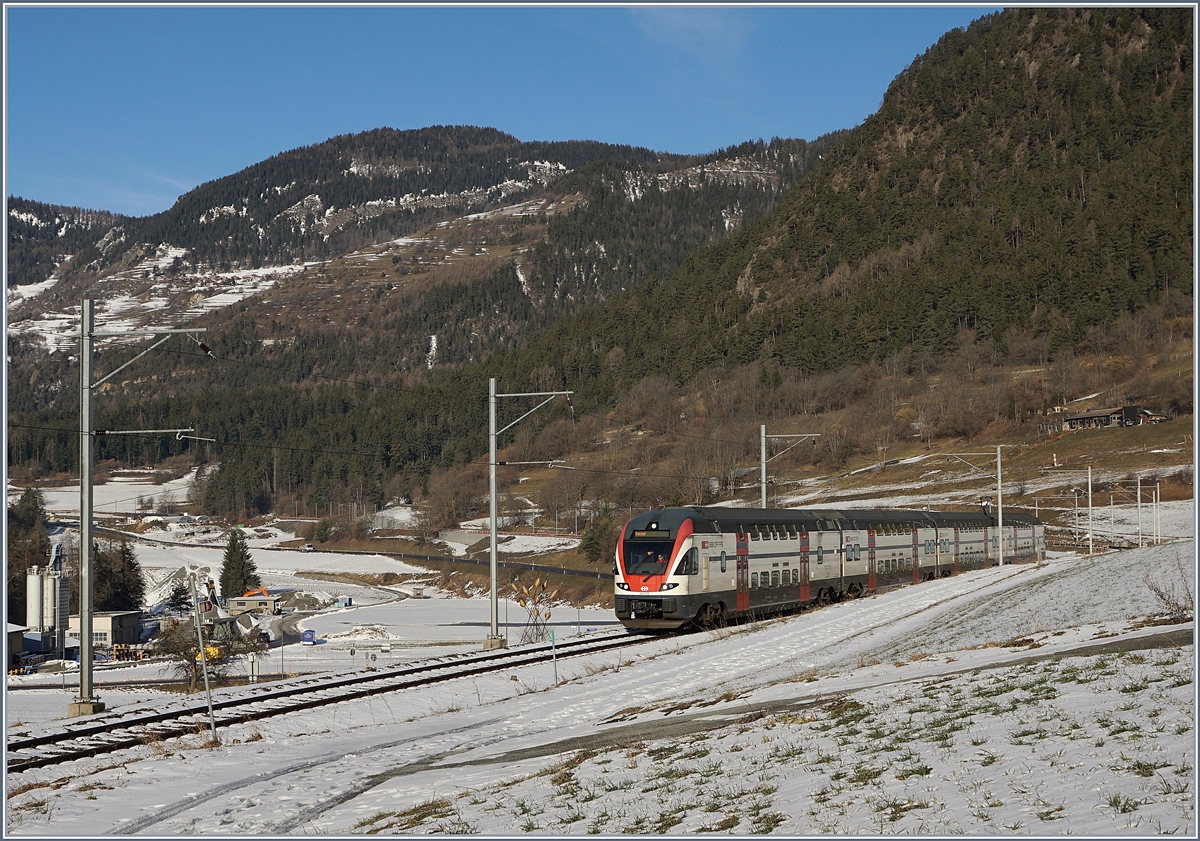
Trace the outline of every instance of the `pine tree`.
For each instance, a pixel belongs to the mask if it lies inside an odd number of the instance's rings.
[[[604,511],[583,533],[580,548],[590,564],[596,564],[604,558],[612,556],[616,544],[619,539],[621,525],[609,511]]]
[[[131,545],[123,541],[119,544],[109,544],[107,549],[101,549],[99,544],[93,544],[93,565],[94,569],[93,602],[94,609],[98,611],[116,611],[139,610],[143,607],[145,598],[145,584],[137,557]]]
[[[223,599],[227,599],[239,596],[252,589],[261,586],[261,579],[257,572],[241,530],[236,528],[230,530],[229,540],[223,556],[223,563],[220,575],[220,588]]]
[[[167,599],[166,606],[169,610],[176,612],[182,612],[186,611],[191,607],[192,601],[188,586],[181,582],[175,585]]]
[[[8,506],[8,530],[6,535],[8,615],[10,622],[19,622],[24,618],[26,605],[26,573],[31,566],[41,566],[46,564],[50,550],[50,541],[46,533],[44,505],[40,491],[27,488],[16,503]]]

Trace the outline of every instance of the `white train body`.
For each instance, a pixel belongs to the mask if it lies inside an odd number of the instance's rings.
[[[1005,512],[1001,536],[994,516],[981,513],[898,510],[810,510],[691,507],[647,512],[627,522],[615,552],[615,608],[618,619],[630,629],[667,631],[690,623],[713,624],[733,617],[765,614],[862,595],[896,584],[915,583],[992,565],[1041,561],[1046,555],[1043,523],[1027,513]]]

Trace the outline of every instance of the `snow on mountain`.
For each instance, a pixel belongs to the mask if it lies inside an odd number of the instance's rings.
[[[110,331],[130,330],[149,325],[160,327],[183,327],[205,313],[227,306],[277,286],[315,264],[306,264],[238,270],[170,273],[167,268],[186,251],[164,244],[133,267],[97,280],[88,291],[96,302],[96,329]],[[52,351],[73,351],[78,347],[81,304],[76,304],[57,311],[47,309],[24,317],[10,308],[9,334],[36,338]],[[22,300],[33,300],[56,284],[53,278],[24,296]],[[144,337],[135,337],[110,341],[138,342]],[[23,291],[31,287],[16,287]]]

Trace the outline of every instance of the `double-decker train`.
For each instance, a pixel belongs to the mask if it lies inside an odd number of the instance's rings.
[[[944,512],[905,510],[756,509],[752,508],[690,507],[650,511],[626,523],[615,551],[615,612],[627,629],[670,630],[692,623],[707,627],[735,617],[765,614],[872,593],[881,587],[926,580],[1002,563],[1040,561],[1045,558],[1045,526],[1030,514],[1004,511],[1002,536],[995,516],[979,512]]]

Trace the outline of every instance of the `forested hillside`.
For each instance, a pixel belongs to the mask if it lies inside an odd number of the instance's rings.
[[[626,384],[657,370],[682,381],[707,365],[769,360],[810,373],[906,353],[917,368],[932,368],[967,342],[981,342],[1004,360],[1044,363],[1084,341],[1090,327],[1106,325],[1175,293],[1192,296],[1192,37],[1190,17],[1175,10],[1016,11],[989,17],[964,32],[951,32],[893,83],[880,111],[859,128],[789,197],[772,220],[702,254],[668,282],[634,292],[625,306],[594,312],[582,323],[544,337],[533,356],[553,346],[569,371],[616,347],[623,349],[622,380]]]
[[[755,219],[752,208],[718,241],[699,231],[689,254],[656,252],[655,224],[669,215],[678,194],[658,180],[659,171],[584,166],[561,186],[588,195],[587,214],[550,220],[548,241],[445,302],[470,327],[446,344],[482,342],[432,371],[413,365],[423,318],[419,307],[366,317],[367,331],[350,324],[297,330],[287,344],[261,344],[268,330],[244,305],[219,332],[218,361],[175,351],[150,364],[149,375],[166,397],[111,394],[99,412],[112,427],[193,425],[218,444],[188,451],[198,460],[220,461],[204,489],[210,510],[262,511],[289,501],[382,500],[396,491],[428,486],[428,473],[461,466],[486,454],[486,379],[498,375],[507,389],[574,389],[576,426],[550,408],[529,423],[519,446],[544,458],[595,447],[601,423],[628,423],[665,436],[639,450],[639,460],[676,464],[678,476],[715,475],[745,453],[717,453],[669,436],[685,426],[710,439],[735,440],[761,419],[847,412],[822,444],[821,457],[835,464],[856,448],[883,449],[898,436],[971,436],[993,419],[1021,421],[1090,389],[1190,413],[1190,383],[1158,374],[1178,340],[1191,338],[1193,26],[1189,9],[1014,9],[948,34],[893,81],[878,112],[814,162],[810,146],[796,160],[814,165],[773,212]],[[14,427],[9,463],[65,470],[72,460],[73,436]],[[104,441],[102,456],[153,461],[181,450],[178,441]],[[488,345],[478,327],[536,319],[555,300],[564,316],[533,337],[512,330]],[[67,426],[67,401],[33,400],[37,375],[30,377],[28,427]],[[726,212],[737,196],[715,192],[710,210]],[[1033,365],[1029,375],[988,375],[1016,364]],[[641,206],[620,198],[632,193],[654,198]]]
[[[95,243],[123,218],[107,212],[57,206],[10,196],[8,203],[7,283],[10,287],[45,281],[58,266],[68,261],[85,248],[94,247]]]
[[[251,354],[305,378],[308,371],[381,383],[431,366],[454,367],[477,362],[589,304],[670,274],[699,249],[772,210],[790,189],[846,133],[838,132],[813,140],[755,141],[686,161],[689,166],[670,168],[664,163],[642,166],[610,160],[583,166],[560,178],[531,202],[440,222],[407,239],[386,241],[311,267],[281,288],[198,322],[209,330],[208,343],[239,359]],[[31,343],[10,337],[10,355],[19,374],[11,379],[9,411],[69,410],[74,396],[60,384],[76,378],[63,354],[46,354]],[[150,359],[140,366],[143,376],[128,388],[152,395],[178,388],[239,383],[244,377],[201,365]],[[110,276],[111,294],[138,299],[155,295],[164,288],[178,288],[177,302],[192,295],[186,270],[162,270],[152,265]],[[101,287],[64,283],[36,301],[51,318]],[[296,380],[260,369],[250,383],[262,385]],[[554,215],[529,211],[548,202],[561,207]],[[165,317],[173,304],[164,298],[163,309],[148,309],[158,319]],[[212,279],[198,275],[193,282],[199,294]]]

